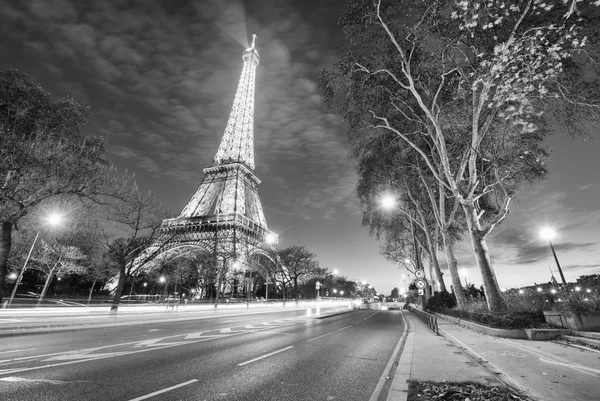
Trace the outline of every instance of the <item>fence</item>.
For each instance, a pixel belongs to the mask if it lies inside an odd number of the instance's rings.
[[[473,312],[455,309],[432,307],[427,308],[433,312],[451,316],[459,319],[459,323],[461,319],[493,327],[506,329],[527,327],[533,324],[542,324],[546,322],[542,311],[527,311],[507,313],[489,313]]]
[[[423,311],[417,308],[410,306],[410,311],[416,316],[427,326],[434,332],[439,335],[439,331],[437,321],[437,317],[429,313]]]

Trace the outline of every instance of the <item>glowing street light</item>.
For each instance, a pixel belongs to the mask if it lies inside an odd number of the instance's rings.
[[[384,194],[380,199],[380,204],[383,208],[387,210],[391,210],[395,208],[396,204],[396,198],[389,194]]]
[[[553,245],[551,241],[551,239],[555,237],[555,232],[552,228],[548,227],[543,227],[540,232],[540,236],[544,239],[548,240],[550,246],[558,269],[560,274],[563,285],[566,289],[567,284],[555,251]]]
[[[40,231],[38,230],[23,266],[16,281],[12,292],[8,302],[5,308],[9,308],[13,300],[24,273],[26,271],[27,265],[36,243],[40,233]],[[46,222],[51,226],[56,226],[60,225],[63,219],[63,216],[57,213],[52,213],[45,218]]]
[[[273,244],[277,243],[277,237],[276,235],[272,233],[268,233],[266,236],[266,242],[269,244]]]
[[[160,276],[159,278],[159,282],[161,283],[165,283],[166,281],[166,277],[164,276]]]

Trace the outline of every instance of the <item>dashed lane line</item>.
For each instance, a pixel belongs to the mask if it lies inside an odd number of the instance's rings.
[[[193,379],[186,382],[181,383],[164,389],[153,392],[146,395],[142,396],[129,400],[130,401],[139,401],[147,399],[166,392],[171,391],[178,388],[183,387],[196,382],[199,380],[197,379]]]
[[[322,335],[306,340],[306,342],[310,342],[332,334],[333,333],[330,332],[326,333]]]
[[[282,349],[264,355],[245,362],[238,364],[238,366],[243,366],[250,363],[260,360],[279,353],[289,349],[293,348],[293,346],[289,346]]]

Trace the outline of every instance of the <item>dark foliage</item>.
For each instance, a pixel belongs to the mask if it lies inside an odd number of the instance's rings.
[[[442,292],[435,292],[433,296],[428,300],[427,307],[429,308],[433,307],[438,308],[451,308],[456,307],[457,303],[455,295],[446,291]]]
[[[466,382],[456,383],[444,382],[440,383],[432,382],[409,381],[408,401],[431,401],[435,400],[458,401],[468,400],[473,401],[526,401],[531,399],[509,388],[497,386],[488,386],[477,383],[472,383]]]

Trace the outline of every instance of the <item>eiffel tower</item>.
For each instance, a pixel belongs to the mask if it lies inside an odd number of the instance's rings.
[[[257,253],[270,257],[269,252],[278,240],[277,235],[268,229],[257,189],[260,181],[255,174],[253,135],[255,79],[256,68],[259,63],[259,56],[255,48],[256,35],[253,35],[252,46],[244,51],[242,72],[231,112],[219,147],[212,164],[203,170],[205,176],[198,188],[178,217],[163,220],[158,238],[137,260],[140,261],[150,255],[176,256],[188,252],[198,252],[199,248],[222,260],[224,266],[228,261],[243,262],[250,256]]]

